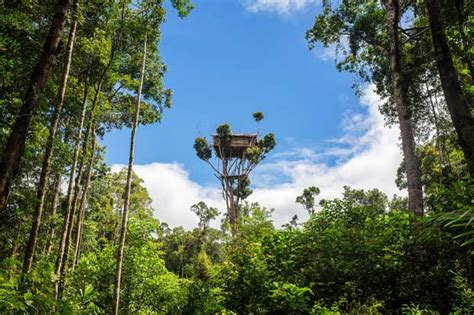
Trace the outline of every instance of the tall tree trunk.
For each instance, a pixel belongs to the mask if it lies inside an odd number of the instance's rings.
[[[435,104],[433,98],[434,89],[430,89],[430,86],[425,81],[425,86],[427,93],[427,97],[428,97],[431,110],[433,117],[435,128],[436,135],[435,144],[438,150],[440,167],[440,172],[439,183],[442,184],[444,179],[444,168],[446,167],[445,150],[440,130],[440,124],[438,115]]]
[[[130,149],[127,178],[125,189],[124,206],[122,217],[122,223],[120,237],[119,248],[117,254],[117,260],[114,290],[114,314],[119,315],[120,297],[120,291],[122,268],[127,229],[128,218],[128,214],[130,199],[131,186],[133,169],[135,138],[139,119],[141,100],[141,96],[145,72],[147,48],[147,33],[145,33],[143,48],[143,55],[142,59],[140,83],[137,95],[137,102],[135,114],[131,132]]]
[[[406,167],[407,180],[408,186],[408,203],[409,210],[419,215],[423,215],[423,196],[421,178],[421,168],[419,160],[415,152],[415,141],[408,104],[407,90],[406,83],[403,72],[402,58],[400,48],[399,34],[400,10],[398,0],[386,0],[387,18],[387,24],[390,36],[390,52],[391,70],[394,94],[394,98],[400,126],[403,153]]]
[[[15,258],[16,254],[17,254],[20,242],[20,234],[21,230],[22,220],[19,220],[17,224],[15,224],[15,230],[16,228],[15,236],[13,242],[12,251],[11,249],[10,257]]]
[[[84,182],[82,196],[80,202],[78,217],[77,222],[76,236],[74,249],[74,253],[72,266],[73,271],[78,262],[80,253],[80,247],[82,232],[82,228],[85,212],[90,184],[93,165],[95,160],[96,142],[96,137],[95,126],[93,126],[92,143],[91,147],[91,151],[89,161],[87,167],[85,183]]]
[[[70,2],[69,0],[58,0],[55,6],[55,13],[52,19],[50,28],[40,57],[36,66],[31,75],[22,106],[6,144],[0,165],[0,211],[3,211],[11,182],[16,173],[23,155],[28,131],[34,115],[39,107],[38,98],[44,87],[59,50]]]
[[[57,209],[60,204],[61,186],[62,185],[63,169],[59,169],[55,175],[55,181],[51,203],[51,210],[49,224],[47,234],[47,240],[45,245],[44,254],[47,256],[49,256],[51,252],[52,246],[56,231],[57,225]],[[72,132],[71,128],[68,128],[71,120],[71,116],[68,116],[64,124],[64,134],[63,143],[69,143],[69,138]]]
[[[238,216],[237,213],[239,205],[238,204],[234,199],[234,197],[233,192],[231,187],[229,187],[230,201],[230,217],[231,231],[232,239],[235,241],[237,237],[238,230],[237,223]]]
[[[465,96],[455,67],[452,58],[446,35],[444,31],[443,20],[441,10],[441,6],[439,0],[426,0],[430,26],[436,58],[438,68],[445,98],[450,114],[452,121],[459,139],[460,144],[469,167],[470,173],[474,175],[474,121],[469,104]]]
[[[65,246],[67,231],[67,225],[73,218],[71,217],[72,195],[73,184],[74,180],[77,163],[80,147],[80,141],[82,134],[81,132],[76,142],[76,146],[74,156],[73,168],[72,168],[69,180],[66,209],[65,220],[63,227],[58,251],[58,255],[55,266],[55,275],[59,277],[64,260]],[[115,55],[116,49],[115,45],[112,45],[109,61],[106,67],[103,71],[99,79],[97,88],[92,107],[94,107],[97,101],[98,95],[101,90],[102,85],[107,73],[111,66]],[[55,299],[59,299],[59,288],[60,282],[56,280],[55,285]],[[81,129],[82,131],[84,116],[85,118],[85,112],[84,112],[82,116]],[[86,111],[86,107],[82,110]],[[94,108],[90,111],[93,112]]]
[[[66,240],[68,233],[68,226],[74,218],[72,214],[73,203],[72,196],[73,185],[75,172],[80,148],[81,133],[78,137],[75,150],[74,157],[73,167],[70,174],[67,197],[66,212],[58,251],[58,255],[55,266],[55,274],[58,280],[55,283],[55,300],[60,298],[61,281],[61,277],[63,265],[66,263],[65,258]],[[91,110],[91,113],[93,113],[97,104],[100,91],[101,91],[102,85],[106,77],[106,75],[112,64],[115,56],[116,47],[112,45],[112,48],[109,61],[106,67],[100,76],[93,102]],[[84,121],[85,113],[84,111],[81,121],[81,131]],[[85,111],[86,108],[82,109]]]
[[[38,186],[36,206],[33,217],[33,222],[30,233],[29,239],[26,246],[22,272],[24,274],[30,272],[33,262],[33,258],[35,254],[36,248],[42,217],[47,189],[50,170],[51,159],[54,152],[54,145],[62,109],[64,102],[71,64],[77,25],[77,14],[78,1],[76,0],[73,5],[73,13],[68,40],[67,51],[62,80],[58,94],[58,100],[54,109],[47,142]]]
[[[51,204],[50,223],[47,234],[47,239],[44,252],[45,255],[48,256],[50,255],[54,238],[55,237],[57,216],[57,211],[59,200],[60,191],[62,180],[62,174],[58,173],[56,176],[53,192],[53,195]]]
[[[64,248],[62,261],[60,266],[58,266],[59,274],[57,289],[57,295],[58,299],[62,299],[62,294],[64,290],[64,284],[68,265],[68,261],[69,253],[71,250],[71,246],[72,232],[76,218],[77,205],[81,187],[81,182],[83,182],[83,170],[86,157],[86,153],[88,144],[88,130],[86,133],[82,146],[82,153],[80,159],[79,167],[77,173],[74,185],[73,194],[70,211],[69,220],[64,222],[64,228],[63,232],[65,236],[64,241]]]
[[[63,228],[63,232],[61,240],[63,240],[61,249],[62,257],[58,257],[56,268],[56,274],[59,278],[56,287],[56,295],[57,299],[61,299],[68,260],[69,249],[72,235],[72,230],[77,208],[77,199],[79,195],[80,183],[82,177],[83,165],[87,151],[87,147],[92,125],[93,125],[95,112],[98,102],[103,80],[103,76],[101,80],[98,84],[90,111],[88,120],[89,120],[88,126],[86,130],[82,146],[81,162],[76,177],[71,202],[68,204],[67,213]],[[80,148],[80,144],[79,142],[78,148]]]
[[[113,234],[112,242],[112,246],[116,246],[115,245],[117,241],[118,235],[118,221],[116,221],[114,225]],[[118,216],[120,216],[120,213],[118,213]]]
[[[67,225],[71,218],[71,209],[72,201],[73,187],[77,165],[78,162],[84,123],[85,119],[88,101],[88,84],[86,81],[85,86],[83,106],[81,114],[75,143],[73,159],[70,172],[68,188],[66,196],[66,205],[63,228],[62,231],[58,249],[58,255],[56,261],[55,268],[55,272],[57,278],[60,272],[61,267],[63,263],[64,254],[65,248],[65,242],[67,230]],[[55,298],[58,298],[58,291],[59,283],[57,280],[55,283]]]

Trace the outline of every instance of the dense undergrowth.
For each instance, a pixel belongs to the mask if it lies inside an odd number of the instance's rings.
[[[395,207],[404,204],[391,202],[378,190],[367,191],[345,188],[344,198],[321,201],[321,208],[304,223],[293,221],[281,229],[276,229],[271,222],[272,211],[255,204],[246,204],[239,222],[239,238],[234,242],[227,236],[228,223],[224,221],[221,230],[210,228],[207,223],[189,232],[181,228],[172,229],[152,218],[147,193],[140,185],[139,179],[135,177],[135,186],[123,274],[123,313],[201,314],[293,314],[382,313],[403,311],[409,313],[438,312],[443,314],[448,312],[465,313],[472,312],[474,303],[472,260],[469,244],[461,245],[469,240],[469,235],[462,236],[463,225],[454,229],[445,223],[447,219],[436,211],[424,218]],[[116,245],[114,240],[116,215],[111,206],[121,201],[113,187],[118,187],[124,180],[124,172],[108,175],[94,190],[93,196],[96,206],[87,219],[81,261],[67,279],[65,295],[62,302],[56,303],[53,298],[53,257],[40,257],[33,271],[28,277],[28,290],[22,292],[18,287],[20,262],[16,257],[3,261],[0,276],[0,309],[3,313],[26,312],[30,313],[69,312],[101,314],[111,312]],[[472,181],[460,181],[451,188],[438,186],[433,196],[439,204],[444,204],[448,207],[459,202],[453,191],[463,188],[472,192]]]

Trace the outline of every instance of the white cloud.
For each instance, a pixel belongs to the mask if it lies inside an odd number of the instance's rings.
[[[345,35],[341,35],[341,39],[339,43],[334,43],[330,44],[326,47],[318,43],[314,48],[314,53],[317,59],[322,61],[337,62],[341,62],[344,56],[346,56],[350,50],[349,43],[349,38]]]
[[[173,227],[181,225],[189,229],[197,225],[198,220],[195,214],[190,211],[190,206],[200,201],[204,201],[209,205],[220,209],[224,209],[224,204],[219,191],[216,187],[208,187],[202,186],[192,181],[189,177],[189,172],[185,169],[183,165],[176,163],[153,163],[144,165],[134,165],[133,171],[144,181],[144,185],[147,189],[152,199],[152,205],[155,210],[155,216],[160,220],[169,224]],[[112,171],[117,172],[125,166],[116,164],[112,166]]]
[[[321,188],[321,198],[332,198],[340,196],[344,184],[356,188],[370,189],[378,188],[390,196],[401,193],[394,183],[397,168],[401,160],[398,144],[399,129],[385,127],[383,118],[377,109],[381,99],[368,87],[359,101],[367,110],[367,114],[344,115],[342,126],[345,135],[329,142],[333,146],[323,152],[317,152],[310,148],[302,148],[273,156],[271,160],[260,165],[252,176],[252,182],[256,188],[248,201],[258,201],[261,205],[275,209],[274,222],[278,225],[288,222],[295,213],[304,220],[306,214],[302,207],[295,204],[295,200],[305,187],[313,185]],[[217,184],[213,187],[201,186],[190,179],[188,171],[180,164],[153,163],[145,165],[138,165],[134,167],[135,172],[142,178],[152,198],[157,217],[173,226],[182,225],[189,229],[197,224],[197,219],[189,209],[191,205],[201,200],[224,211],[224,203]],[[335,155],[340,159],[335,165],[331,166],[323,162],[323,157]],[[112,166],[116,170],[120,166]]]
[[[337,57],[337,49],[335,44],[333,44],[327,47],[319,46],[314,49],[316,57],[320,60],[325,61],[335,61]]]
[[[334,147],[318,155],[332,155],[338,153],[342,154],[344,159],[335,166],[331,167],[319,161],[307,157],[297,160],[280,160],[262,165],[255,175],[257,184],[260,176],[267,178],[271,175],[289,178],[285,183],[255,189],[251,199],[257,201],[264,205],[275,209],[275,223],[279,224],[288,222],[295,213],[301,218],[306,218],[306,214],[302,207],[294,204],[296,198],[304,188],[313,185],[320,187],[321,191],[320,198],[333,198],[339,196],[345,184],[355,188],[371,189],[377,188],[384,192],[390,197],[394,194],[405,194],[398,190],[394,182],[397,167],[402,159],[398,145],[399,129],[385,127],[383,118],[377,109],[381,99],[368,87],[361,98],[361,104],[366,107],[368,112],[366,116],[357,115],[343,120],[343,126],[346,132],[344,136],[331,142],[344,144],[344,147]],[[365,131],[359,136],[360,130]],[[316,151],[313,156],[318,156]]]
[[[287,15],[291,13],[301,11],[311,5],[318,3],[318,0],[243,0],[243,4],[246,9],[252,13],[265,12],[277,13],[283,15]]]

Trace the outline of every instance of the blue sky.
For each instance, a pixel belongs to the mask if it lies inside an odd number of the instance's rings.
[[[196,218],[188,212],[191,205],[202,200],[223,210],[224,206],[217,183],[208,166],[197,158],[192,147],[195,137],[211,135],[220,123],[229,123],[235,132],[254,132],[256,127],[251,115],[256,111],[263,111],[266,117],[261,126],[261,132],[275,132],[278,146],[251,177],[255,193],[249,198],[275,210],[274,219],[277,224],[288,222],[295,213],[304,218],[304,210],[293,202],[306,186],[315,185],[320,187],[324,198],[337,197],[344,185],[366,189],[379,188],[390,196],[399,192],[394,183],[396,169],[400,161],[400,152],[398,146],[398,128],[387,129],[377,109],[380,101],[368,85],[360,101],[354,94],[351,74],[336,72],[332,49],[319,48],[309,51],[304,35],[320,8],[315,0],[194,0],[196,7],[186,19],[180,20],[173,11],[169,10],[166,23],[162,26],[161,54],[168,67],[165,84],[174,91],[173,98],[174,107],[166,112],[161,123],[150,126],[140,126],[137,135],[134,171],[143,178],[152,198],[157,217],[173,225],[195,226]],[[114,170],[128,163],[129,130],[113,131],[102,141],[107,147],[107,160]]]
[[[161,124],[140,127],[137,138],[136,163],[141,164],[158,161],[165,162],[180,161],[189,169],[194,180],[204,182],[213,179],[208,169],[196,158],[192,148],[195,136],[211,134],[217,125],[224,122],[230,123],[234,130],[243,132],[256,130],[251,114],[256,111],[264,111],[266,118],[262,124],[262,130],[276,133],[279,145],[274,153],[285,152],[294,147],[323,147],[327,140],[340,135],[340,116],[348,110],[357,110],[357,100],[351,87],[352,79],[348,74],[336,72],[333,60],[318,59],[318,51],[309,51],[304,35],[306,30],[311,26],[315,14],[320,8],[316,5],[309,5],[305,9],[285,15],[273,12],[250,13],[240,0],[194,1],[196,7],[187,19],[179,19],[173,11],[169,10],[167,20],[162,29],[161,53],[168,67],[165,84],[174,90],[173,99],[174,107],[165,113]],[[109,163],[126,163],[128,146],[122,145],[128,141],[129,130],[111,132],[104,141],[108,148],[107,159]]]

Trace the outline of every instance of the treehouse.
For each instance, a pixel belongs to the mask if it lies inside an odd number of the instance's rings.
[[[248,176],[244,174],[240,174],[238,175],[226,175],[228,176],[221,175],[220,178],[222,180],[228,179],[230,183],[238,183],[242,182],[248,178]]]
[[[231,134],[231,140],[227,143],[222,143],[220,138],[216,133],[213,137],[213,145],[218,158],[222,159],[239,158],[243,158],[244,155],[247,148],[254,146],[257,142],[257,134]]]

